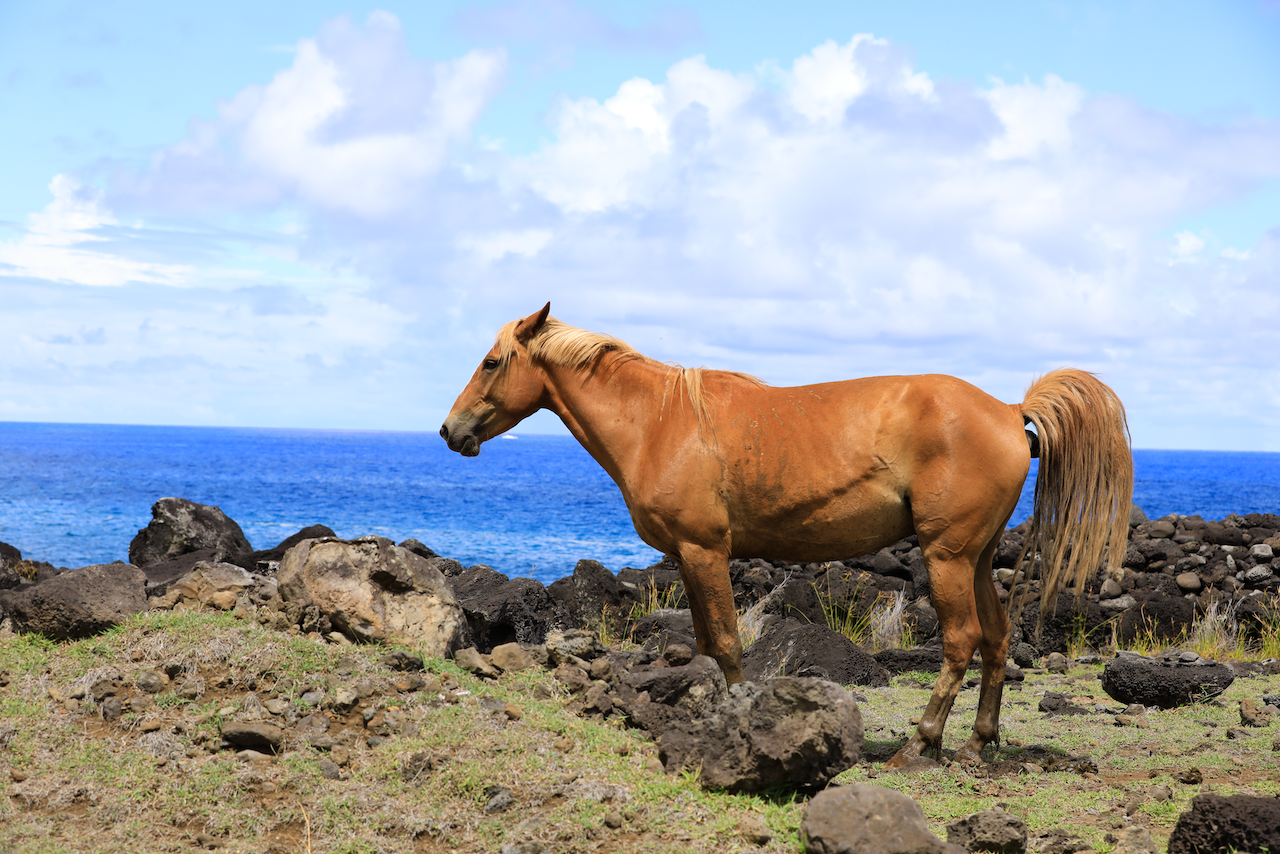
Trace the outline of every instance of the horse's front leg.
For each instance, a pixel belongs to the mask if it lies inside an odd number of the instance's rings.
[[[729,685],[743,681],[742,661],[743,649],[738,631],[736,610],[726,554],[690,544],[682,544],[677,555],[681,576],[690,604],[699,653],[711,657],[717,661]]]

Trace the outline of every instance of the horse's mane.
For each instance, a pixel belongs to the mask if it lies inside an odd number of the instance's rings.
[[[612,336],[580,329],[548,316],[541,329],[525,343],[525,347],[531,359],[538,359],[551,364],[581,369],[591,366],[599,356],[609,352],[618,353],[626,358],[658,363],[640,353],[628,344]],[[710,394],[705,390],[704,376],[708,373],[732,376],[760,385],[765,385],[759,379],[743,373],[723,371],[709,371],[705,368],[685,368],[668,362],[667,366],[676,372],[674,392],[683,386],[697,418],[700,432],[705,436],[709,417]],[[499,331],[495,342],[500,358],[506,359],[515,354],[518,345],[515,333],[519,320],[504,325]]]

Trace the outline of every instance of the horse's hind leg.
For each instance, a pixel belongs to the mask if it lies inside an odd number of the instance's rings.
[[[992,560],[1003,530],[1004,525],[984,550],[976,567],[973,582],[977,613],[981,627],[980,649],[982,657],[983,671],[979,703],[971,737],[955,756],[955,762],[977,765],[981,762],[981,751],[986,744],[998,740],[1000,711],[1008,649],[1009,621],[997,594],[992,576]]]
[[[940,758],[942,736],[946,721],[964,679],[966,670],[979,643],[982,632],[974,600],[974,558],[945,552],[934,543],[926,545],[922,536],[934,607],[938,617],[942,636],[944,661],[931,696],[914,735],[884,767],[897,768],[927,751]]]
[[[738,634],[737,617],[727,555],[692,545],[681,545],[678,557],[681,576],[689,600],[699,652],[716,659],[729,684],[743,682],[742,662],[743,648]]]

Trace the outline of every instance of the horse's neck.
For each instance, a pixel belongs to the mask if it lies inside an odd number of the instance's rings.
[[[561,367],[547,368],[554,394],[551,407],[583,446],[606,470],[624,491],[642,457],[644,448],[660,425],[666,430],[679,429],[679,425],[667,423],[687,409],[675,396],[686,393],[677,379],[679,371],[649,360],[609,354],[591,371]]]

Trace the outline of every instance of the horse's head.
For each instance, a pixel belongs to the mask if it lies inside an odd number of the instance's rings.
[[[467,456],[477,456],[483,442],[510,429],[540,408],[544,397],[546,377],[543,371],[531,363],[526,346],[529,340],[541,330],[549,315],[550,305],[549,301],[541,310],[517,322],[513,328],[514,346],[502,334],[477,368],[466,387],[462,390],[440,430],[450,449]]]

